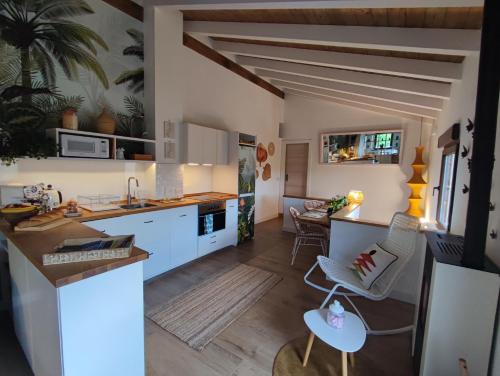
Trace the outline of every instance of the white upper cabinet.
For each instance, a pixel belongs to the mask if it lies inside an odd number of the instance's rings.
[[[185,125],[185,155],[184,162],[203,165],[228,164],[228,133],[225,131],[204,127],[195,124],[187,123]]]
[[[217,151],[217,157],[216,164],[221,165],[227,165],[228,163],[228,158],[229,136],[228,132],[222,130],[218,130],[216,131],[217,145],[216,143]]]
[[[186,141],[185,145],[186,149],[186,163],[202,164],[203,156],[203,127],[193,124],[188,123],[186,126]]]
[[[203,150],[202,164],[209,164],[213,165],[217,163],[217,130],[209,128],[202,127],[202,152]]]

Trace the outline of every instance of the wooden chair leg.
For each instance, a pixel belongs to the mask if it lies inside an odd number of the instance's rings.
[[[292,254],[291,265],[293,265],[296,257],[298,246],[299,242],[300,242],[298,238],[296,236],[294,243],[294,245],[292,250]]]
[[[342,352],[342,376],[348,376],[347,365],[347,354],[346,352]]]
[[[354,353],[349,353],[349,360],[352,368],[356,367],[355,366],[355,360]]]
[[[315,336],[313,332],[311,332],[308,339],[306,350],[303,361],[303,367],[306,367],[311,350],[315,337]]]

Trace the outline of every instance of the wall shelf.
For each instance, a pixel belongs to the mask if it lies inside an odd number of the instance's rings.
[[[155,156],[155,152],[156,140],[148,139],[144,138],[130,137],[118,135],[103,134],[103,133],[74,130],[59,128],[51,128],[46,131],[48,136],[54,139],[59,144],[59,134],[72,134],[82,136],[96,137],[105,138],[110,140],[110,157],[106,159],[96,158],[63,157],[59,156],[59,150],[55,157],[51,157],[48,159],[81,160],[103,161],[132,162],[153,163],[156,161]],[[116,150],[124,143],[130,143],[143,144],[142,148],[144,153],[153,155],[153,160],[149,161],[130,159],[116,159]]]

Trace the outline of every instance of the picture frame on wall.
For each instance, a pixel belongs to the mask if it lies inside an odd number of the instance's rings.
[[[320,134],[319,160],[319,164],[334,165],[370,164],[373,165],[399,165],[402,159],[404,135],[403,129],[384,129],[382,130],[376,130],[352,132],[326,132]]]

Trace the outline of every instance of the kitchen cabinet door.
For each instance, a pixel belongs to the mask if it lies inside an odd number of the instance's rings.
[[[217,152],[217,157],[216,164],[221,165],[226,165],[228,164],[228,160],[229,136],[228,132],[221,130],[216,130],[217,142],[216,146]]]
[[[178,266],[197,258],[198,223],[198,207],[193,205],[174,209],[170,209],[171,215],[169,223],[167,228],[171,235],[170,242],[171,268]]]
[[[191,163],[200,164],[204,163],[203,160],[203,139],[204,127],[199,126],[194,124],[186,123],[186,163]]]
[[[213,165],[217,163],[217,130],[210,128],[202,127],[202,148],[203,152],[202,161],[203,164],[211,164]]]
[[[144,261],[144,281],[165,272],[171,268],[170,245],[170,233],[168,229],[171,217],[170,210],[163,210],[125,216],[126,220],[123,226],[128,232],[135,234],[135,242],[136,246],[150,253],[149,258]]]

